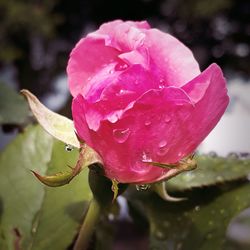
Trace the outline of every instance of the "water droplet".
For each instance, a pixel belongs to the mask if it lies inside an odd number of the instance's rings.
[[[65,151],[70,152],[75,148],[71,145],[69,144],[66,144],[65,147]]]
[[[239,159],[239,155],[235,152],[230,152],[232,153],[229,153],[227,157],[230,159]]]
[[[128,68],[128,64],[127,64],[123,62],[124,63],[119,63],[115,66],[115,70],[118,71],[122,71]]]
[[[122,89],[117,93],[115,94],[118,96],[126,95],[133,94],[135,93],[132,91]]]
[[[121,89],[118,93],[118,95],[123,95],[125,92],[125,90]]]
[[[171,118],[168,116],[165,116],[164,120],[167,124],[168,123],[171,121]]]
[[[119,114],[116,112],[111,113],[107,118],[109,122],[110,121],[112,123],[116,123],[117,122],[119,118]]]
[[[134,84],[137,85],[139,84],[139,80],[135,80]]]
[[[161,89],[165,88],[164,81],[164,79],[160,79],[159,83],[161,83],[159,85],[159,89]]]
[[[109,74],[113,74],[114,72],[113,68],[112,70],[111,68],[109,71]]]
[[[250,153],[242,152],[244,153],[241,153],[239,154],[240,158],[244,160],[245,159],[250,159]]]
[[[139,184],[141,185],[136,185],[137,192],[138,191],[145,191],[149,189],[150,187],[150,185],[148,184]]]
[[[157,153],[159,156],[163,156],[164,155],[168,152],[169,148],[167,146],[167,141],[166,140],[162,140],[159,144],[158,147],[159,145],[159,149]]]
[[[200,210],[200,206],[195,206],[195,211],[199,211]]]
[[[113,135],[115,139],[118,143],[124,143],[128,138],[130,134],[130,129],[128,128],[126,129],[114,129],[113,131]]]
[[[211,150],[208,154],[208,156],[212,157],[213,158],[214,158],[218,156],[216,152],[212,151]]]
[[[146,120],[144,124],[146,125],[144,126],[147,126],[151,125],[151,121],[150,120]]]
[[[166,140],[162,140],[159,144],[159,147],[162,148],[166,146],[167,144]]]
[[[145,162],[152,162],[152,160],[150,156],[148,156],[150,155],[145,152],[143,152],[142,155],[142,161]]]

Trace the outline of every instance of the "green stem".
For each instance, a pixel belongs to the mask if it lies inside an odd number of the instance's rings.
[[[80,230],[78,237],[74,246],[74,250],[86,250],[89,244],[89,240],[90,240],[92,235],[94,231],[95,226],[99,219],[100,211],[100,206],[97,201],[93,198],[92,201],[91,201],[87,212]]]

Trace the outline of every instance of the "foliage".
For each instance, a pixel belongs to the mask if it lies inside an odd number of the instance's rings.
[[[20,135],[1,153],[0,160],[0,193],[2,210],[0,228],[1,244],[6,244],[8,249],[14,249],[16,244],[23,249],[66,249],[72,242],[82,219],[83,213],[91,197],[91,193],[87,183],[87,171],[83,171],[80,176],[69,185],[60,188],[54,189],[44,186],[36,180],[29,170],[32,169],[44,174],[57,172],[66,168],[67,164],[73,165],[77,159],[77,151],[67,152],[64,151],[64,144],[54,140],[38,126],[26,128],[24,133]]]

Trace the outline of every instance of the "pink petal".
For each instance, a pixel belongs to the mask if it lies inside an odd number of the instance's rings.
[[[129,21],[123,22],[119,20],[116,20],[116,21],[108,23],[102,25],[97,32],[98,34],[107,35],[108,37],[105,44],[123,52],[127,52],[136,49],[142,45],[145,37],[145,33],[144,32],[145,30],[150,28],[150,27],[147,22],[143,21],[141,22],[137,22]]]
[[[192,53],[185,45],[171,35],[162,32],[157,29],[144,30],[146,35],[144,42],[144,46],[148,48],[151,59],[151,69],[154,73],[156,75],[161,78],[165,86],[174,86],[179,87],[183,85],[188,82],[195,77],[200,74],[199,66]]]
[[[114,178],[121,182],[138,183],[147,183],[162,179],[168,174],[166,170],[144,163],[144,159],[165,163],[175,163],[184,157],[193,152],[196,148],[217,123],[224,112],[228,104],[228,98],[225,86],[225,81],[218,66],[212,65],[186,86],[187,90],[193,90],[197,86],[203,82],[207,89],[204,91],[200,100],[193,105],[192,101],[192,91],[188,93],[181,89],[173,87],[166,88],[159,90],[152,90],[148,91],[134,103],[133,107],[125,112],[117,122],[113,124],[106,120],[101,122],[99,129],[96,132],[87,128],[86,122],[76,118],[85,110],[77,110],[77,113],[73,114],[76,128],[79,135],[100,154],[104,162],[106,175],[110,178]],[[186,95],[190,93],[190,98]]]
[[[117,121],[121,116],[131,105],[134,101],[147,91],[152,88],[158,88],[157,82],[151,77],[150,72],[146,71],[142,66],[138,65],[134,65],[123,71],[118,75],[114,75],[102,90],[101,94],[97,94],[93,89],[92,94],[96,96],[98,95],[99,99],[94,101],[90,96],[81,98],[84,103],[85,109],[85,113],[86,121],[90,129],[97,131],[99,127],[102,120],[108,120],[113,123]],[[103,81],[104,84],[107,79]]]
[[[103,70],[106,66],[113,67],[107,64],[117,62],[117,57],[119,53],[115,48],[105,46],[105,39],[102,37],[94,36],[91,33],[89,36],[80,40],[72,51],[70,57],[67,68],[67,72],[69,81],[69,85],[71,93],[74,97],[78,94],[86,95],[89,91],[91,84],[91,79],[95,76],[101,71],[103,72],[100,77],[105,77],[105,73],[107,75],[110,69]]]

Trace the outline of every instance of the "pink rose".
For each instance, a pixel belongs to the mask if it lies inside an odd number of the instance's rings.
[[[214,63],[201,73],[199,67],[190,50],[176,38],[157,29],[151,29],[147,22],[125,22],[118,20],[104,24],[96,31],[81,39],[71,53],[67,69],[70,90],[73,96],[72,110],[74,123],[78,136],[97,152],[102,158],[106,176],[123,183],[149,183],[165,179],[170,170],[151,165],[145,162],[149,161],[172,164],[176,163],[193,152],[202,141],[216,125],[225,111],[229,101],[224,77],[220,67]]]

